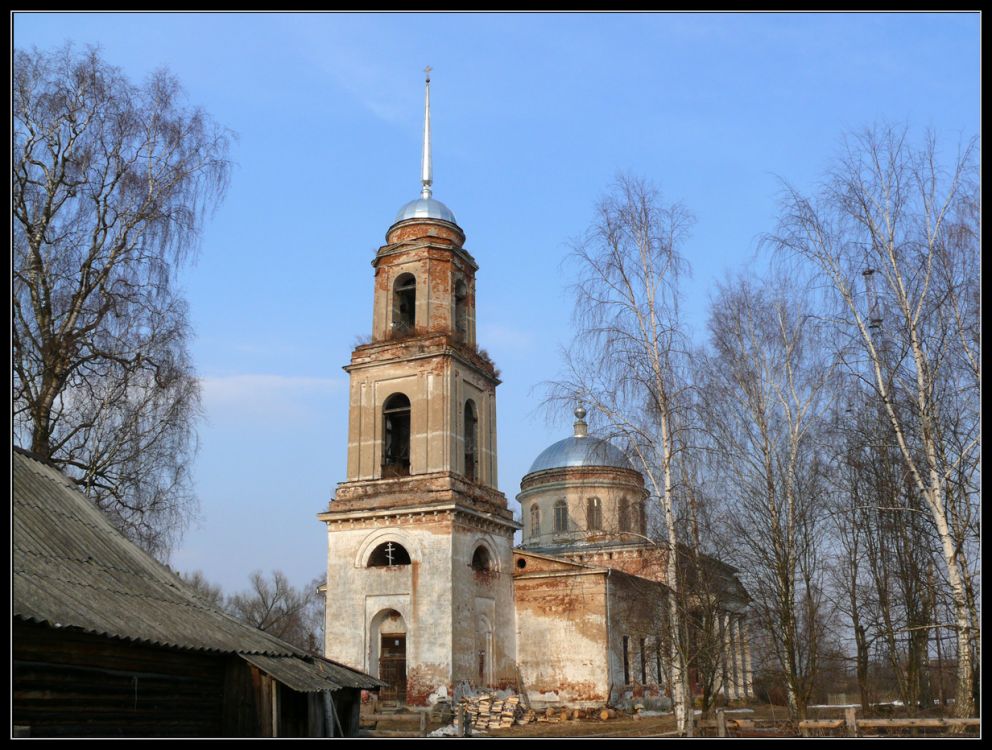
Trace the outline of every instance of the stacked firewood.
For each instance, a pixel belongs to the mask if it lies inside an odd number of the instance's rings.
[[[571,720],[588,719],[597,719],[604,720],[616,718],[616,710],[603,708],[585,709],[571,709],[550,707],[538,711],[520,706],[520,697],[514,694],[503,699],[491,693],[482,693],[478,695],[462,697],[458,706],[464,710],[466,724],[474,730],[509,729],[513,724],[524,725],[536,722],[541,723],[558,723]],[[460,727],[457,710],[454,721],[455,727]]]
[[[507,728],[511,727],[522,711],[519,696],[513,695],[502,699],[493,694],[484,693],[479,695],[461,698],[460,705],[465,708],[466,723],[474,729],[481,730]],[[457,727],[458,721],[457,715],[455,721]]]

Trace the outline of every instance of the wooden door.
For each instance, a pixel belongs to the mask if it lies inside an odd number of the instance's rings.
[[[402,704],[406,699],[406,634],[381,634],[379,669],[379,678],[388,684],[388,687],[382,688],[380,692],[381,701],[396,701]]]

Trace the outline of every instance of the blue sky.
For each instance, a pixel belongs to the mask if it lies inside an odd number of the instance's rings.
[[[316,518],[344,477],[347,421],[346,365],[356,338],[371,329],[372,258],[399,206],[418,195],[424,65],[431,64],[435,195],[454,211],[478,264],[478,338],[500,367],[504,381],[497,391],[500,487],[514,507],[520,479],[541,449],[570,433],[570,413],[549,424],[540,409],[541,384],[559,373],[558,349],[571,339],[568,242],[589,226],[595,204],[621,169],[647,178],[695,212],[697,224],[683,250],[694,272],[684,287],[687,321],[701,338],[714,284],[755,260],[758,236],[774,227],[780,178],[813,190],[846,132],[882,122],[907,123],[915,133],[931,127],[949,149],[980,131],[980,19],[978,14],[119,14],[17,13],[13,23],[15,47],[48,49],[67,41],[100,47],[105,58],[137,80],[164,65],[183,82],[189,99],[239,135],[231,153],[236,165],[227,199],[206,225],[199,260],[181,274],[197,337],[192,347],[207,409],[196,472],[202,514],[170,561],[178,570],[199,570],[230,593],[246,587],[250,571],[281,569],[300,585],[324,571],[327,535]]]

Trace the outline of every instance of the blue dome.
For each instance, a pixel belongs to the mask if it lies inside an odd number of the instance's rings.
[[[528,474],[549,469],[558,468],[591,466],[600,467],[613,467],[627,469],[634,468],[623,451],[607,441],[589,436],[571,436],[548,447],[537,457],[529,469]]]
[[[433,198],[418,198],[401,207],[394,220],[393,224],[410,219],[437,219],[457,224],[454,214],[445,204]]]

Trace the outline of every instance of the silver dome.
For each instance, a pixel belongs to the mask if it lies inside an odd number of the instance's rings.
[[[558,468],[591,466],[633,469],[632,465],[623,451],[607,441],[589,436],[583,437],[571,436],[548,447],[537,457],[529,469],[528,474],[548,469]]]
[[[393,224],[410,219],[438,219],[458,225],[453,213],[445,204],[433,198],[425,198],[421,197],[402,206],[396,216]]]

